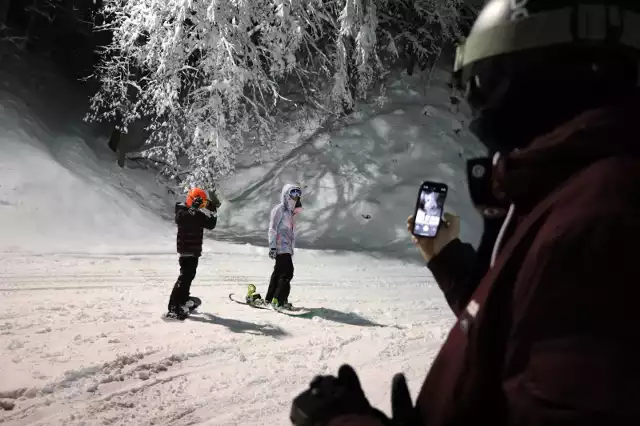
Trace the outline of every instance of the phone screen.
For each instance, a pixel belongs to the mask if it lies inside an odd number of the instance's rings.
[[[419,194],[415,216],[414,235],[426,237],[436,237],[442,218],[447,191],[447,186],[439,183],[429,183],[425,182],[421,187]]]

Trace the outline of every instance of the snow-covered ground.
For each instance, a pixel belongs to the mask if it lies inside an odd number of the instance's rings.
[[[0,269],[0,354],[0,399],[16,408],[0,413],[0,422],[9,425],[192,425],[287,425],[291,399],[305,388],[314,374],[335,373],[342,362],[351,363],[357,370],[372,403],[389,412],[390,382],[394,372],[405,371],[414,395],[452,321],[439,293],[423,269],[396,261],[374,261],[360,254],[342,255],[303,253],[297,256],[292,300],[312,309],[313,318],[294,318],[266,310],[257,310],[230,302],[227,298],[229,292],[244,293],[248,282],[257,283],[263,293],[271,265],[262,250],[215,242],[213,251],[204,257],[191,292],[204,298],[200,313],[182,323],[162,321],[161,316],[177,268],[174,254],[82,255],[67,254],[34,256],[3,254]]]
[[[393,87],[388,106],[363,108],[347,126],[317,134],[272,163],[245,166],[222,186],[226,198],[217,229],[210,233],[191,293],[204,299],[199,314],[182,323],[166,322],[161,318],[178,271],[174,226],[170,220],[174,198],[147,170],[118,168],[103,136],[80,121],[86,104],[69,86],[42,72],[46,65],[24,66],[14,63],[0,69],[0,407],[1,425],[288,425],[290,402],[316,374],[335,373],[343,361],[355,366],[372,403],[388,413],[390,382],[394,373],[404,371],[414,397],[453,319],[429,272],[420,264],[401,257],[415,252],[403,227],[421,181],[430,177],[450,183],[452,190],[447,204],[464,217],[468,239],[474,240],[478,230],[464,188],[463,159],[477,150],[472,144],[458,143],[454,131],[458,119],[444,107],[445,89],[437,85],[430,94],[440,100],[427,107],[406,77]],[[248,283],[255,283],[263,294],[272,266],[264,246],[267,209],[274,203],[281,184],[290,179],[307,187],[305,211],[300,221],[302,250],[296,251],[292,302],[313,310],[310,318],[295,318],[231,303],[226,296],[232,291],[242,296]]]

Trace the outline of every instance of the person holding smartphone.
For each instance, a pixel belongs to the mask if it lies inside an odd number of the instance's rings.
[[[458,47],[454,72],[455,87],[463,90],[473,114],[470,130],[490,149],[487,157],[468,160],[467,179],[472,201],[484,219],[484,232],[477,249],[459,240],[460,221],[455,215],[445,214],[436,234],[423,235],[412,215],[407,226],[457,319],[432,365],[414,404],[401,375],[392,381],[392,419],[370,406],[353,368],[343,365],[336,376],[319,376],[292,402],[291,419],[295,425],[336,426],[379,426],[386,425],[447,426],[454,425],[535,426],[640,425],[640,346],[640,329],[635,320],[640,291],[637,267],[640,230],[640,2],[620,0],[600,1],[488,0],[463,45]]]

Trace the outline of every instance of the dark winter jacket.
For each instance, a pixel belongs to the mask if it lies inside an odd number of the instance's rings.
[[[637,271],[640,260],[640,178],[640,97],[635,97],[622,105],[588,112],[551,133],[532,142],[529,147],[501,159],[492,167],[470,173],[470,191],[475,204],[486,213],[486,229],[478,251],[456,239],[428,264],[458,320],[433,364],[415,404],[420,426],[486,425],[495,426],[535,426],[640,425],[640,329],[636,320],[640,295],[640,279]],[[337,418],[330,426],[370,426],[378,424],[372,420]],[[495,262],[490,266],[493,250],[497,244]],[[495,215],[510,208],[506,218]]]
[[[198,257],[201,255],[203,242],[203,229],[214,229],[217,222],[217,217],[215,213],[210,215],[206,214],[202,209],[189,208],[183,203],[176,203],[175,208],[175,222],[178,226],[177,237],[177,252],[183,255],[190,255]]]

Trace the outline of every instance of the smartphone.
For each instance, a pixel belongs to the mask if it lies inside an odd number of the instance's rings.
[[[447,184],[430,181],[426,181],[422,183],[419,191],[414,214],[415,220],[412,234],[418,237],[423,237],[432,238],[436,236],[439,230],[444,211],[444,205],[448,190]]]

